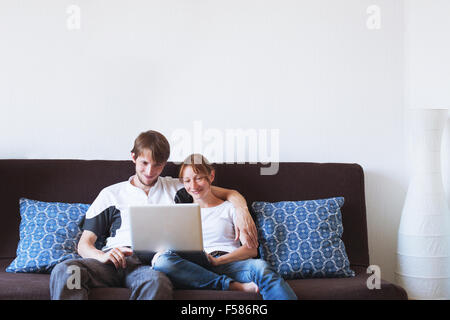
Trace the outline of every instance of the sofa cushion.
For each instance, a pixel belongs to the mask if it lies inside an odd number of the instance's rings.
[[[343,227],[340,209],[344,203],[343,197],[304,201],[286,201],[273,203],[265,202],[253,202],[252,208],[256,216],[260,246],[259,250],[261,257],[274,267],[276,271],[286,279],[334,277],[351,277],[355,274],[350,268],[350,264],[342,239]]]
[[[11,259],[0,259],[0,300],[50,300],[50,295],[49,284],[50,278],[50,274],[26,273],[9,273],[5,272],[6,267],[11,263]],[[227,291],[199,290],[174,290],[174,299],[187,300],[205,300],[209,299],[218,300],[256,300],[261,299],[261,295],[247,292]],[[131,293],[130,289],[119,287],[113,287],[111,288],[94,288],[90,289],[89,300],[128,300]]]
[[[50,299],[49,284],[50,275],[46,274],[30,273],[9,273],[5,272],[6,267],[12,262],[12,259],[0,259],[0,300],[45,300]]]
[[[352,278],[336,278],[288,280],[288,283],[294,291],[300,300],[312,300],[319,299],[323,300],[346,299],[407,299],[407,295],[404,289],[394,284],[381,280],[381,289],[368,290],[366,283],[368,276],[365,272],[365,268],[361,267],[355,267],[356,276]],[[0,259],[0,300],[10,300],[14,299],[29,300],[45,300],[50,299],[49,283],[50,275],[46,274],[26,273],[6,273],[5,268],[11,263],[11,259]],[[261,295],[253,293],[230,291],[196,290],[174,290],[174,299],[183,300],[250,300],[261,299]],[[89,298],[95,300],[128,300],[130,295],[130,290],[126,288],[94,288],[90,290]]]
[[[21,217],[20,230],[20,239],[16,253],[17,257],[6,270],[8,272],[32,272],[49,273],[56,264],[67,259],[75,258],[79,257],[76,251],[76,245],[81,232],[79,226],[84,217],[89,205],[85,204],[73,204],[50,202],[44,202],[21,198],[20,201],[20,213]]]
[[[369,289],[367,285],[367,280],[370,275],[366,273],[366,267],[352,266],[352,268],[355,272],[355,276],[350,278],[326,278],[306,279],[288,280],[287,282],[296,294],[299,300],[402,300],[407,299],[407,294],[404,289],[394,284],[381,279],[380,289]]]

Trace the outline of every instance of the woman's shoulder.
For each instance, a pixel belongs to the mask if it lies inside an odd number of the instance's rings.
[[[225,209],[229,210],[233,210],[235,209],[233,205],[230,201],[226,200],[221,204],[220,203],[220,207],[224,209],[225,211]]]
[[[230,202],[226,200],[221,203],[213,207],[206,208],[202,208],[202,211],[208,212],[212,212],[219,213],[222,215],[228,215],[233,214],[234,210],[235,210],[234,207],[231,202]]]
[[[234,220],[236,212],[236,210],[232,203],[231,202],[226,200],[221,206],[222,206],[222,213],[228,217],[232,218]]]

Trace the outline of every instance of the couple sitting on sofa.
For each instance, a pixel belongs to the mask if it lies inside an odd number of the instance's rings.
[[[170,154],[170,147],[166,138],[160,132],[148,131],[139,135],[135,141],[132,157],[136,167],[136,174],[127,181],[110,186],[102,190],[90,207],[87,213],[78,247],[78,251],[83,259],[67,260],[55,266],[51,274],[50,291],[52,299],[88,299],[89,288],[98,287],[127,287],[131,289],[130,299],[171,299],[173,286],[177,288],[231,290],[260,292],[264,299],[297,299],[296,295],[282,277],[275,273],[265,261],[258,259],[250,259],[257,255],[256,229],[247,208],[245,200],[241,195],[234,191],[211,186],[215,173],[210,164],[201,155],[190,155],[180,169],[180,179],[165,177],[159,177]],[[128,220],[128,206],[155,203],[167,204],[193,200],[201,206],[204,245],[211,265],[207,269],[183,259],[171,251],[158,252],[152,260],[152,266],[139,260],[130,248],[131,242]],[[79,280],[78,285],[68,285],[73,270],[78,270]],[[238,238],[244,243],[241,247]]]

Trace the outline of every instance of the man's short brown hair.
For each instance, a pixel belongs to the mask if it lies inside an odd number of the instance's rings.
[[[169,143],[165,137],[160,133],[156,131],[151,130],[143,132],[135,139],[134,146],[131,152],[135,154],[135,158],[139,157],[144,152],[144,148],[150,150],[152,154],[152,159],[157,163],[163,163],[167,161],[170,155],[170,147]]]

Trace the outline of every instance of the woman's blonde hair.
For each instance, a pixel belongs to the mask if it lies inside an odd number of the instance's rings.
[[[191,154],[184,160],[180,168],[179,173],[179,179],[182,180],[184,170],[189,166],[191,167],[195,174],[203,173],[207,176],[207,180],[211,183],[209,177],[211,174],[215,169],[214,168],[210,163],[203,155],[199,154]]]

